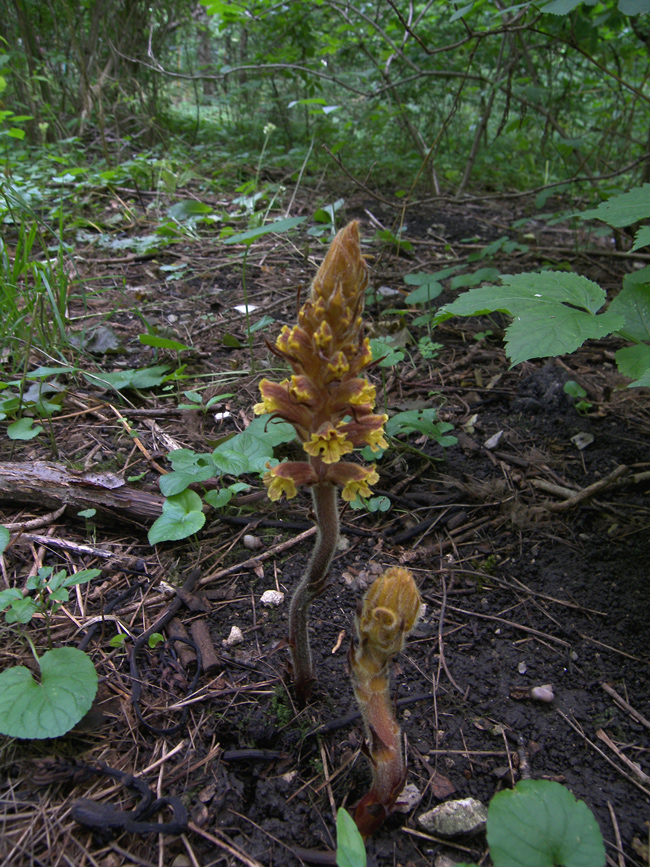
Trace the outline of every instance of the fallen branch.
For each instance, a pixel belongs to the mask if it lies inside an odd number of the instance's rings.
[[[54,509],[62,503],[80,509],[94,508],[105,516],[152,522],[162,513],[163,496],[128,486],[121,477],[112,473],[102,473],[90,471],[75,472],[60,464],[43,461],[0,463],[0,500],[35,504]]]

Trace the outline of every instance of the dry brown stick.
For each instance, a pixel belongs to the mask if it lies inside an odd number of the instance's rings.
[[[54,511],[40,517],[29,520],[23,522],[5,523],[4,527],[11,532],[25,533],[31,530],[35,530],[53,523],[61,517],[66,509],[64,505]]]
[[[629,472],[629,468],[624,465],[620,465],[605,477],[577,492],[572,496],[560,503],[548,503],[544,505],[549,511],[556,512],[561,512],[566,511],[578,505],[585,500],[610,487],[623,476]]]
[[[622,847],[622,842],[620,834],[620,831],[616,815],[610,801],[607,801],[607,804],[611,819],[615,837],[616,845],[618,852],[618,867],[625,867],[625,860]]]
[[[217,829],[214,829],[226,839],[222,839],[205,831],[191,821],[188,825],[189,830],[197,834],[233,856],[247,867],[264,867],[261,863],[238,848],[231,842],[225,842],[229,839]]]
[[[192,621],[190,628],[192,638],[199,648],[201,653],[202,667],[205,673],[210,675],[223,668],[223,665],[216,651],[210,635],[206,619]]]
[[[292,539],[283,542],[254,557],[218,571],[211,575],[204,576],[199,582],[199,586],[203,586],[215,582],[221,578],[238,571],[252,568],[262,562],[293,547],[298,544],[312,537],[316,532],[316,527],[312,527]]]
[[[601,687],[607,694],[611,696],[620,707],[628,712],[633,719],[647,728],[650,729],[650,722],[621,696],[615,689],[605,682],[601,682]]]
[[[111,404],[108,404],[109,408],[114,412],[123,426],[127,434],[132,438],[134,443],[138,448],[151,466],[162,475],[168,474],[169,471],[163,468],[155,461],[150,453],[139,438],[133,434],[132,428],[127,419],[120,413],[118,409]]]
[[[598,729],[596,733],[597,737],[607,745],[615,754],[633,773],[637,775],[640,780],[646,783],[650,783],[650,777],[635,763],[624,754],[615,744],[606,732],[602,729]]]
[[[40,545],[53,547],[79,554],[107,559],[116,557],[116,552],[99,549],[89,545],[77,543],[71,541],[50,536],[30,533],[23,533],[14,540],[16,544],[35,542]]]
[[[175,638],[184,639],[178,643],[178,648],[177,653],[184,668],[187,669],[190,664],[195,664],[197,659],[195,650],[186,643],[189,639],[189,635],[183,624],[179,619],[175,617],[170,622],[166,628],[167,633],[170,639]]]
[[[600,754],[600,756],[618,772],[636,787],[642,791],[647,797],[650,797],[650,789],[645,788],[637,779],[629,774],[615,762],[602,750],[592,741],[588,738],[580,728],[561,710],[557,709],[558,714],[590,747]]]
[[[447,597],[446,583],[444,574],[441,574],[441,578],[443,591],[439,616],[438,629],[438,646],[440,662],[447,676],[451,683],[462,696],[466,691],[461,688],[453,677],[447,665],[444,650],[444,640],[443,633],[445,612]]]
[[[449,609],[457,613],[461,613],[467,616],[496,621],[536,636],[556,643],[568,648],[571,646],[570,643],[557,637],[525,625],[510,621],[496,615],[490,615],[474,612],[448,605]]]

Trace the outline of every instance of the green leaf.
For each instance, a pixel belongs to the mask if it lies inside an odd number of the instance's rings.
[[[214,477],[216,468],[211,455],[200,455],[186,449],[179,449],[170,452],[168,457],[174,468],[172,472],[160,478],[159,485],[162,493],[167,497],[175,496],[188,488],[190,484],[202,482]]]
[[[266,328],[275,322],[275,318],[265,314],[262,318],[253,324],[251,326],[248,333],[251,334],[255,332]]]
[[[84,570],[80,570],[72,575],[71,575],[63,580],[63,587],[69,587],[86,583],[101,575],[101,570],[97,569],[86,569]]]
[[[192,349],[192,347],[186,345],[177,340],[156,336],[158,335],[143,334],[139,335],[140,344],[151,346],[157,348],[169,349],[178,352]]]
[[[110,386],[118,391],[127,388],[141,389],[159,386],[163,381],[169,365],[157,365],[151,367],[139,369],[129,369],[124,371],[88,373],[83,374],[87,381],[94,385]]]
[[[222,338],[222,342],[225,347],[230,348],[239,349],[242,345],[238,338],[233,335],[229,333],[224,333]]]
[[[650,0],[619,0],[618,4],[618,8],[621,13],[625,15],[632,16],[639,14],[650,12]]]
[[[270,233],[283,233],[298,226],[306,220],[306,217],[297,217],[278,220],[259,228],[249,230],[245,232],[232,235],[222,241],[225,244],[249,243],[257,238]]]
[[[645,386],[650,378],[650,346],[645,343],[640,343],[632,346],[625,347],[617,351],[615,355],[617,365],[620,373],[635,380],[631,385],[636,387]]]
[[[457,275],[451,282],[450,288],[453,290],[477,286],[482,282],[498,279],[500,275],[500,271],[495,268],[486,267],[478,270],[472,273]]]
[[[0,524],[0,554],[2,554],[6,549],[10,541],[11,536],[9,530],[4,526]]]
[[[373,359],[377,360],[376,365],[381,368],[385,368],[394,366],[404,359],[404,352],[394,346],[386,340],[376,339],[371,338],[370,343]]]
[[[340,808],[337,813],[337,839],[336,864],[340,867],[366,867],[367,859],[364,841],[351,815],[345,809]]]
[[[494,795],[488,810],[487,836],[491,857],[496,867],[553,867],[560,864],[564,867],[605,867],[605,852],[601,832],[592,813],[584,802],[576,800],[569,790],[558,783],[545,780],[521,780],[513,790],[504,790]]]
[[[233,492],[227,488],[223,488],[218,491],[213,490],[206,493],[204,498],[206,502],[214,508],[217,509],[224,507],[232,498]]]
[[[38,425],[34,427],[34,420],[30,418],[23,418],[7,426],[7,431],[8,437],[12,440],[30,440],[37,436],[43,431],[43,427]]]
[[[12,603],[10,609],[6,612],[5,617],[7,623],[28,623],[39,609],[35,602],[30,597],[21,598]]]
[[[222,472],[231,475],[239,475],[244,472],[263,472],[267,463],[273,456],[273,450],[275,446],[292,441],[296,435],[292,425],[265,414],[254,419],[246,429],[215,449],[212,455],[213,459]]]
[[[610,312],[624,317],[624,325],[620,329],[627,338],[639,341],[650,341],[650,283],[636,284],[634,280],[624,279],[624,287],[613,300],[608,308]],[[650,280],[650,274],[645,278]],[[632,277],[637,275],[626,275]]]
[[[15,602],[23,599],[22,592],[17,588],[10,588],[0,592],[0,611],[3,611],[9,607]]]
[[[630,252],[634,252],[643,247],[650,245],[650,226],[642,226],[635,235],[635,241]]]
[[[542,7],[542,11],[557,15],[566,15],[572,11],[581,4],[582,0],[553,0]]]
[[[202,500],[194,491],[186,490],[181,493],[166,499],[163,505],[163,513],[154,523],[150,529],[148,535],[149,544],[154,545],[164,541],[174,541],[186,538],[198,532],[203,526],[205,522],[205,515],[202,510]]]
[[[418,432],[431,438],[444,447],[455,445],[457,441],[456,437],[448,437],[443,435],[454,429],[453,425],[447,422],[437,421],[437,415],[435,407],[430,409],[402,411],[396,414],[386,422],[385,430],[388,435],[394,437],[400,434]]]
[[[464,16],[472,10],[474,3],[470,1],[470,3],[456,10],[452,15],[449,20],[450,23],[455,21],[460,18]]]
[[[503,286],[491,286],[474,289],[462,295],[452,303],[441,308],[433,322],[438,323],[454,315],[477,315],[498,311],[510,314],[515,320],[506,330],[506,351],[513,365],[528,359],[560,355],[575,351],[589,338],[601,338],[621,328],[624,323],[623,316],[610,311],[596,315],[606,300],[605,292],[595,283],[580,275],[566,272],[544,272],[502,276]]]
[[[28,668],[19,666],[7,669],[0,673],[0,732],[11,737],[37,739],[57,737],[66,733],[77,724],[90,708],[97,690],[98,678],[92,662],[84,652],[74,648],[58,648],[47,652],[39,659],[40,673],[40,684],[35,680]]]
[[[431,282],[424,282],[416,289],[408,293],[405,300],[410,304],[424,304],[428,303],[439,296],[443,288],[440,283],[433,281]]]
[[[191,199],[181,201],[170,207],[167,212],[169,217],[178,221],[186,220],[191,218],[195,218],[212,213],[212,208],[208,205]]]
[[[581,212],[577,215],[585,219],[600,219],[614,227],[624,227],[650,217],[650,184],[646,183],[641,187],[636,187],[628,192],[613,197],[602,203],[596,208]]]

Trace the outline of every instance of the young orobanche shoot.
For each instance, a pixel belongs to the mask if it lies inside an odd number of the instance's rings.
[[[421,597],[410,572],[403,567],[391,567],[377,578],[365,594],[360,615],[357,619],[358,643],[351,649],[349,659],[355,696],[362,712],[368,740],[368,753],[372,768],[372,786],[356,807],[354,818],[362,836],[368,837],[382,824],[403,788],[406,776],[406,765],[400,728],[394,716],[394,705],[390,692],[390,662],[395,655],[402,650],[407,636],[416,625],[421,605]]]

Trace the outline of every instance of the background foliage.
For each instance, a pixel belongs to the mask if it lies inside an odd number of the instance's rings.
[[[624,171],[632,183],[650,180],[650,98],[645,94],[650,46],[649,0],[559,0],[530,4],[485,0],[465,3],[317,0],[290,3],[164,0],[151,4],[136,0],[11,0],[0,22],[3,157],[12,161],[24,154],[17,142],[49,147],[53,162],[90,150],[112,168],[137,152],[168,153],[180,144],[193,144],[192,161],[201,161],[215,178],[255,159],[264,141],[264,126],[271,121],[278,130],[268,144],[267,165],[296,172],[309,149],[313,149],[310,170],[337,166],[322,144],[347,168],[372,185],[418,183],[433,191],[460,192],[468,188],[519,189],[578,179],[584,188],[597,186],[602,197],[618,190],[616,178]],[[141,185],[155,178],[157,166],[136,167]]]

